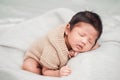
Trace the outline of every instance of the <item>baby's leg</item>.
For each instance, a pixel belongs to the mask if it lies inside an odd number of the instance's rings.
[[[26,59],[23,63],[22,69],[23,67],[23,69],[34,73],[41,74],[41,68],[39,67],[41,67],[39,63],[35,60],[31,58]]]

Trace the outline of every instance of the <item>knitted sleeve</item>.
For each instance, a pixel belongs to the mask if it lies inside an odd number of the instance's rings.
[[[50,69],[58,69],[59,67],[60,61],[55,48],[48,42],[46,42],[46,47],[45,45],[42,53],[42,54],[40,58],[40,63],[44,66]]]

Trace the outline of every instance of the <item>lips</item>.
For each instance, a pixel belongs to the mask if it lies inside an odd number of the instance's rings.
[[[82,49],[82,46],[81,45],[77,45],[77,49],[80,50]]]

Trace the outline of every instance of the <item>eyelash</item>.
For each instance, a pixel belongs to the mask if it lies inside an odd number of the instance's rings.
[[[92,44],[92,41],[89,40],[89,43]]]
[[[85,34],[81,34],[79,33],[80,36],[83,37],[85,36]],[[92,44],[92,41],[90,40],[87,41],[91,44]]]
[[[83,34],[82,34],[78,34],[82,37],[86,36]]]

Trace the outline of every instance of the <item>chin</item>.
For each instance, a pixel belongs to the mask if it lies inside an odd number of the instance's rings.
[[[84,50],[79,50],[77,49],[75,50],[74,51],[82,53],[84,52],[88,52]]]
[[[83,51],[76,49],[72,49],[76,52],[83,52]]]

